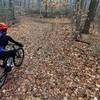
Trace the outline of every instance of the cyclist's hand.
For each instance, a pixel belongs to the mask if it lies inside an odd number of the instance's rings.
[[[19,46],[22,47],[23,47],[23,44],[19,43]]]

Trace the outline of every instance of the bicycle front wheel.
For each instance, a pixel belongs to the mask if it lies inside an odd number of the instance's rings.
[[[16,51],[16,53],[13,60],[14,64],[16,67],[20,67],[22,65],[24,58],[24,52],[23,48],[18,48]]]

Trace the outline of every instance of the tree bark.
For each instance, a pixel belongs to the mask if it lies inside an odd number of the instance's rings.
[[[14,1],[13,0],[9,0],[9,7],[11,10],[13,19],[15,19],[15,15],[14,8]]]
[[[26,0],[24,0],[24,8],[26,8]]]
[[[82,31],[82,33],[86,34],[90,34],[89,33],[90,26],[92,21],[93,23],[95,15],[98,3],[99,0],[91,0],[88,13],[87,15],[87,19],[86,19],[84,27]]]
[[[47,14],[48,7],[47,4],[47,0],[46,0],[45,9],[45,16],[43,17],[47,17],[48,12]]]

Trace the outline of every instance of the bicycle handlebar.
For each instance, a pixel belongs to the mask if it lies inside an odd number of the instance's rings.
[[[8,49],[15,49],[22,48],[24,47],[21,47],[15,44],[11,43],[10,43],[7,45]],[[11,48],[9,48],[9,47],[10,47]]]

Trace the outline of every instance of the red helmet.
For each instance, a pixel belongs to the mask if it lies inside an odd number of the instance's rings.
[[[0,30],[7,30],[8,29],[8,25],[6,23],[2,23],[1,21],[0,26]]]

